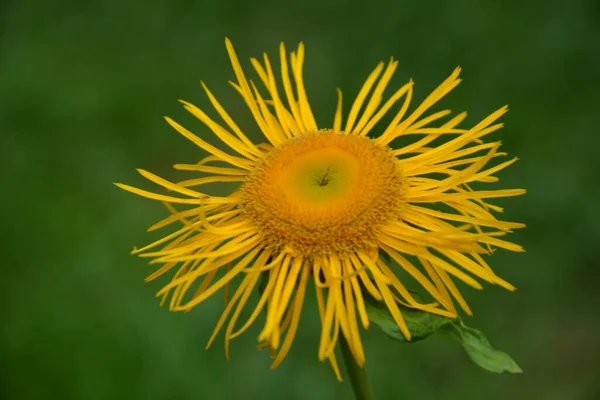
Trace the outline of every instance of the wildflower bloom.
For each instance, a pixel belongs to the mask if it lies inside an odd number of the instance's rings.
[[[227,355],[229,340],[243,333],[265,310],[265,321],[258,340],[274,352],[273,368],[279,365],[289,350],[296,333],[309,280],[315,287],[322,328],[318,357],[330,361],[339,378],[334,349],[340,334],[344,336],[358,365],[365,362],[359,327],[370,326],[364,302],[367,295],[384,303],[407,340],[411,336],[398,305],[456,318],[456,303],[469,315],[471,311],[455,284],[455,279],[481,290],[479,279],[514,291],[514,287],[494,273],[483,257],[498,248],[522,252],[522,247],[499,238],[524,224],[497,220],[493,213],[503,211],[485,200],[524,194],[523,189],[473,190],[471,182],[496,183],[495,173],[513,163],[517,158],[490,165],[491,160],[506,154],[499,152],[500,142],[483,143],[482,138],[502,127],[496,120],[508,110],[504,106],[470,128],[458,128],[466,117],[464,112],[451,117],[451,110],[425,113],[437,102],[459,84],[459,67],[412,112],[408,111],[413,91],[413,81],[403,85],[384,101],[384,93],[399,62],[380,63],[366,79],[343,122],[341,90],[331,127],[319,128],[312,113],[303,82],[304,45],[300,44],[296,52],[288,54],[282,43],[280,47],[280,78],[276,77],[268,57],[250,60],[265,90],[261,91],[252,80],[247,80],[230,41],[225,42],[237,81],[231,83],[246,103],[266,141],[255,145],[202,82],[203,88],[222,122],[217,122],[196,106],[182,100],[184,107],[207,126],[230,149],[225,151],[213,146],[168,117],[167,122],[190,141],[210,154],[196,164],[175,164],[175,169],[209,174],[174,183],[141,169],[141,175],[171,192],[160,194],[118,183],[120,188],[165,203],[171,215],[151,227],[150,231],[175,223],[179,225],[176,231],[151,244],[132,252],[162,266],[146,279],[151,280],[175,269],[171,281],[158,292],[173,310],[189,310],[222,289],[227,293],[233,280],[235,286],[210,340],[225,326],[225,345]],[[213,182],[239,182],[239,188],[228,196],[219,198],[191,188]],[[419,283],[431,296],[431,301],[418,301],[406,287],[407,279]],[[415,138],[410,144],[394,147],[394,140],[401,137]],[[252,310],[247,320],[237,323],[246,305]],[[389,114],[392,121],[380,128],[378,123]],[[249,303],[249,298],[260,287],[258,301]],[[189,206],[176,211],[175,203]]]

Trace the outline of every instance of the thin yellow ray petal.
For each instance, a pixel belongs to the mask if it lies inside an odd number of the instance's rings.
[[[466,133],[459,136],[441,145],[437,146],[426,152],[411,157],[403,161],[412,163],[411,167],[414,168],[427,163],[442,162],[458,158],[456,153],[460,153],[456,150],[458,150],[480,138],[503,127],[503,124],[496,124],[492,126],[481,130],[473,128]],[[470,153],[474,152],[471,148],[471,151],[465,151],[465,153]]]
[[[426,167],[423,166],[419,168],[411,170],[410,172],[403,174],[407,177],[426,175],[433,173],[440,173],[450,175],[457,172],[452,167],[472,164],[479,160],[481,156],[476,157],[465,159],[461,159],[449,162],[434,164],[430,166]],[[508,155],[507,153],[499,152],[493,155],[494,158]]]
[[[229,197],[217,197],[189,199],[185,199],[153,193],[148,191],[136,188],[129,185],[119,183],[115,183],[116,186],[122,189],[147,198],[171,203],[186,204],[231,204],[238,203],[240,199]]]
[[[435,135],[431,134],[433,135],[428,135],[409,145],[393,150],[392,150],[391,154],[397,157],[397,156],[405,154],[417,153],[421,154],[431,150],[431,148],[423,147],[437,139],[439,135]],[[405,158],[400,160],[402,160],[402,164],[407,171],[416,170],[420,171],[420,168],[410,168],[410,158]]]
[[[303,80],[303,67],[305,51],[304,48],[304,44],[300,41],[295,57],[293,52],[291,58],[292,70],[295,80],[298,97],[299,110],[305,127],[309,132],[316,132],[318,128],[311,109],[306,92]]]
[[[281,348],[272,364],[270,368],[274,369],[279,366],[289,351],[297,330],[302,310],[307,282],[310,272],[310,268],[305,268],[302,275],[293,303],[293,315],[290,327]]]
[[[232,332],[235,328],[235,325],[239,317],[255,287],[260,277],[261,273],[259,272],[255,272],[247,275],[251,278],[246,289],[239,301],[235,311],[230,320],[225,333],[225,349],[226,357],[229,358],[229,343],[232,338]],[[259,269],[264,264],[271,253],[264,252],[260,254],[255,263]]]
[[[444,124],[439,128],[439,131],[434,134],[430,134],[421,139],[416,142],[411,144],[392,151],[393,156],[397,156],[403,154],[407,154],[422,149],[429,151],[432,149],[423,147],[432,142],[436,139],[442,134],[453,131],[455,127],[459,124],[466,118],[467,114],[466,112],[460,113]],[[403,159],[403,166],[411,159]],[[467,134],[470,131],[460,130]]]
[[[196,171],[196,167],[207,166],[207,164],[216,162],[217,163],[225,163],[218,157],[213,155],[209,155],[204,157],[194,164],[175,164],[173,167],[177,169],[185,170]],[[234,172],[230,175],[245,175],[249,173],[249,171],[241,169],[233,168],[224,168],[225,170],[229,169]],[[263,151],[260,147],[265,145],[265,143],[257,144],[258,151]],[[222,168],[221,166],[216,168]],[[200,170],[198,171],[205,172]]]
[[[259,77],[267,89],[268,91],[269,89],[269,79],[268,75],[266,71],[260,63],[255,57],[251,57],[250,60],[251,63]],[[266,58],[266,53],[265,56]]]
[[[407,303],[406,305],[409,307],[425,311],[431,313],[448,317],[452,316],[446,310],[442,310],[437,307],[438,303],[427,304],[423,304],[419,302],[413,297],[408,289],[404,286],[400,280],[398,280],[386,264],[382,260],[378,260],[377,264],[386,274],[386,276],[389,276],[389,280],[391,281],[389,285],[394,288]]]
[[[193,171],[204,172],[214,174],[228,175],[239,176],[244,176],[248,175],[248,171],[236,169],[211,166],[192,164],[176,164],[172,167],[178,170]]]
[[[380,74],[385,66],[385,62],[380,62],[372,73],[370,74],[360,90],[350,110],[344,131],[348,135],[354,133],[354,124],[358,116],[358,114],[365,99]]]
[[[486,154],[482,156],[475,162],[461,170],[456,171],[455,173],[444,179],[440,180],[432,180],[430,184],[424,184],[419,186],[418,190],[431,195],[431,194],[444,192],[450,189],[454,189],[469,180],[491,160],[497,152],[499,145],[498,145],[491,148]]]
[[[402,132],[406,128],[416,122],[419,117],[459,84],[462,81],[458,77],[460,73],[460,68],[456,68],[451,75],[430,94],[417,108],[409,117],[396,126],[391,126],[386,130],[382,136],[385,136],[385,143],[388,143],[395,138],[397,134]]]
[[[420,263],[424,268],[431,279],[434,283],[440,294],[445,300],[445,301],[441,303],[447,307],[448,311],[454,314],[457,314],[456,308],[454,306],[452,299],[449,294],[446,287],[440,278],[435,269],[430,263],[423,259],[419,258]]]
[[[224,292],[224,306],[227,306],[230,300],[230,293],[231,285],[231,281],[225,285]],[[231,262],[227,264],[226,270],[227,272],[231,270],[232,263]]]
[[[443,305],[447,307],[447,299],[442,296],[437,289],[410,261],[403,257],[397,252],[387,246],[382,246],[382,249],[397,263],[413,277],[418,283],[422,285],[424,289],[432,295],[434,299],[441,303]],[[396,286],[400,282],[388,266],[383,263],[385,269],[384,270],[387,274],[392,282]]]
[[[490,268],[487,268],[479,264],[478,262],[471,259],[465,255],[458,252],[452,251],[446,251],[442,253],[459,265],[468,270],[472,270],[474,274],[476,274],[491,283],[497,284],[509,290],[514,291],[515,287],[503,279],[499,277],[492,272]],[[490,279],[485,278],[483,274],[487,274],[491,275]],[[480,272],[474,272],[478,270]]]
[[[298,105],[298,104],[294,96],[292,85],[290,78],[288,65],[287,58],[287,54],[284,43],[282,42],[279,49],[280,51],[280,55],[281,75],[284,88],[289,106],[294,119],[296,122],[300,130],[305,131],[307,130],[302,119]]]
[[[409,243],[405,241],[395,237],[395,235],[391,235],[381,231],[377,235],[377,239],[384,244],[385,244],[396,250],[398,252],[417,256],[422,254],[427,253],[427,249],[423,246],[417,244]]]
[[[251,248],[260,242],[260,238],[257,236],[253,236],[245,241],[241,241],[238,243],[232,244],[233,241],[228,242],[217,250],[210,252],[198,252],[200,253],[185,256],[174,254],[164,256],[151,261],[150,264],[161,263],[171,261],[185,261],[191,259],[200,259],[215,258],[227,255],[232,253]],[[249,232],[253,234],[255,232]]]
[[[357,321],[355,304],[351,279],[343,280],[344,299],[344,303],[346,306],[348,320],[349,336],[347,339],[356,361],[359,366],[363,366],[365,362],[365,357]],[[352,269],[349,262],[343,262],[342,264],[345,274],[352,274]]]
[[[299,130],[296,122],[293,119],[287,120],[287,111],[280,98],[279,95],[276,82],[268,56],[264,53],[264,60],[266,72],[256,58],[251,58],[251,62],[263,81],[271,97],[271,102],[275,109],[276,115],[283,132],[287,138],[291,138],[294,134],[298,134]]]
[[[332,328],[334,325],[334,321],[336,305],[335,299],[331,295],[331,288],[328,293],[327,302],[324,316],[322,322],[321,336],[318,354],[320,360],[324,360],[328,356],[328,352],[331,347],[331,343],[335,344],[330,335]],[[337,283],[331,285],[340,285],[339,280]]]
[[[438,251],[449,259],[457,265],[474,275],[488,282],[493,283],[497,283],[502,285],[503,280],[498,277],[494,274],[479,265],[458,252],[446,250],[439,249]]]
[[[194,207],[183,211],[176,211],[169,203],[163,202],[164,205],[168,204],[174,210],[170,216],[154,224],[147,229],[148,233],[157,230],[174,222],[179,221],[183,222],[186,217],[193,217],[199,215],[200,211],[199,208],[204,207],[205,210],[210,211],[214,211],[216,207],[220,207],[217,205]],[[232,210],[233,206],[228,206],[221,212],[207,217],[208,220],[212,220],[217,219],[222,217],[233,216],[238,214],[242,211],[238,209]]]
[[[243,70],[230,40],[227,37],[225,40],[226,46],[234,72],[238,81],[238,85],[232,82],[232,86],[240,93],[246,103],[259,127],[265,136],[269,135],[269,130],[266,123],[252,94],[252,92],[243,72]]]
[[[339,367],[337,361],[335,354],[334,352],[328,359],[329,359],[331,365],[337,380],[340,382],[342,382],[343,381]]]
[[[322,268],[322,264],[319,257],[314,257],[313,266],[312,266],[314,278],[314,283],[317,288],[328,288],[330,283],[331,279],[326,272],[326,269]],[[321,281],[321,274],[323,274],[325,281]]]
[[[364,328],[367,329],[369,328],[370,324],[366,310],[364,300],[358,279],[352,278],[348,280],[351,282],[354,294],[356,298],[356,303],[360,318],[361,318],[361,322]]]
[[[392,134],[393,130],[398,124],[402,119],[406,113],[410,104],[412,97],[414,83],[411,78],[408,85],[406,95],[403,103],[400,109],[388,126],[384,132],[375,140],[381,145],[386,145],[393,140]]]
[[[317,286],[315,289],[320,320],[322,325],[322,329],[325,328],[323,324],[324,319],[325,315],[325,308],[323,296],[323,289]],[[335,355],[335,351],[327,358],[330,362],[337,379],[338,379],[341,383],[342,379],[337,361]],[[327,347],[328,343],[323,344]]]
[[[293,303],[291,309],[289,309],[280,325],[277,325],[269,342],[273,343],[273,339],[276,338],[278,344],[279,343],[282,335],[286,333],[292,322],[294,316],[293,311]],[[273,353],[273,358],[276,357],[276,353]],[[277,349],[271,347],[275,350]]]
[[[219,114],[223,120],[229,127],[248,148],[253,154],[261,156],[260,150],[256,146],[242,131],[226,111],[221,105],[216,98],[208,88],[206,84],[201,80],[201,84],[211,103],[215,109]]]
[[[383,93],[392,77],[398,65],[398,61],[394,61],[392,58],[376,86],[357,124],[353,129],[358,135],[370,120],[381,102]]]
[[[404,85],[393,94],[373,117],[363,129],[358,134],[364,136],[370,132],[377,122],[379,122],[381,119],[398,100],[403,96],[407,95],[410,101],[410,93],[412,89],[414,82],[411,80],[410,82]],[[399,113],[395,116],[400,120],[404,113]],[[405,102],[407,108],[409,104]]]
[[[361,281],[369,294],[376,300],[381,301],[382,299],[381,295],[371,280],[369,276],[363,269],[363,265],[358,258],[354,254],[350,254],[349,258],[356,269],[362,271],[358,275],[361,279]]]
[[[250,81],[250,84],[257,102],[260,108],[260,112],[264,118],[267,130],[263,132],[266,138],[275,146],[277,146],[286,141],[287,137],[282,127],[280,121],[276,117],[272,115],[267,106],[264,100],[260,94],[258,90],[252,81]]]
[[[226,321],[234,306],[238,301],[239,298],[245,293],[247,288],[254,277],[247,275],[242,281],[231,299],[226,306],[217,323],[205,347],[205,349],[211,348],[210,347]],[[228,353],[226,350],[226,358],[229,358]]]
[[[187,231],[189,231],[189,228],[185,227],[178,230],[147,245],[141,248],[136,248],[129,254],[135,255],[143,252],[147,250],[169,241],[183,234]]]
[[[333,126],[333,130],[336,132],[341,132],[342,116],[342,111],[343,97],[341,89],[337,88],[336,90],[337,94],[337,104],[334,119]]]
[[[266,54],[264,54],[264,59],[268,74],[269,80],[269,86],[277,113],[278,116],[281,121],[285,121],[289,129],[288,138],[299,135],[305,131],[305,129],[302,121],[297,118],[291,113],[287,109],[278,93],[276,80],[268,58]]]
[[[360,251],[355,253],[362,262],[368,266],[370,271],[372,275],[380,280],[388,285],[390,282],[387,276],[378,268],[377,263],[378,259],[372,260],[370,256],[364,252]]]
[[[335,354],[335,347],[336,347],[340,331],[340,321],[336,314],[334,314],[334,319],[332,331],[333,334],[330,339],[330,347],[325,350],[325,354],[324,359],[329,357],[334,354]]]
[[[193,143],[204,150],[220,158],[220,160],[242,169],[251,170],[253,165],[251,161],[243,158],[232,156],[213,146],[198,137],[175,121],[166,116],[164,117],[168,124]]]
[[[142,176],[151,181],[170,190],[174,191],[178,193],[197,198],[204,197],[208,197],[208,195],[206,194],[182,187],[169,181],[143,169],[138,169],[135,170],[142,175]]]
[[[474,201],[486,210],[492,210],[500,213],[503,212],[503,208],[485,202],[479,199]],[[471,192],[475,191],[466,183],[462,185],[465,188],[467,192]],[[463,191],[458,189],[457,189],[459,191]]]
[[[462,214],[462,215],[470,217],[473,216],[476,218],[489,219],[494,219],[496,218],[486,210],[476,204],[472,207],[467,208],[465,207],[461,207],[461,204],[457,204],[452,202],[447,204]],[[473,226],[476,231],[480,234],[484,234],[483,229],[479,225],[475,224]],[[490,254],[493,251],[491,245],[486,244],[486,248]],[[480,264],[490,271],[492,271],[486,263],[482,262]],[[508,228],[504,230],[509,231]]]
[[[287,253],[283,251],[274,259],[274,260],[265,265],[258,268],[254,265],[251,267],[245,270],[245,272],[266,271],[278,266],[282,263],[281,262]]]
[[[212,177],[207,177],[190,179],[177,182],[177,185],[184,187],[190,187],[199,186],[210,183],[219,182],[243,182],[247,179],[242,176],[210,176]]]
[[[380,235],[379,239],[382,243],[399,252],[417,256],[427,260],[433,264],[440,267],[462,280],[469,285],[477,289],[481,290],[482,286],[475,280],[460,270],[430,253],[426,248],[423,248],[418,251],[413,251],[403,243],[402,243],[394,238],[386,235]]]
[[[233,234],[240,234],[252,231],[256,231],[252,224],[250,220],[243,216],[233,220],[225,221],[219,221],[219,225],[213,224],[209,221],[205,214],[203,209],[199,209],[199,219],[201,227],[205,229],[206,231],[211,233],[229,236]],[[225,222],[229,222],[226,225]]]
[[[173,288],[173,292],[171,295],[171,300],[169,306],[169,311],[175,311],[179,305],[186,291],[182,285],[178,285]],[[199,261],[197,260],[193,260],[189,263],[184,263],[181,269],[177,271],[176,275],[174,276],[172,280],[177,280],[182,277],[191,272],[198,265]],[[204,291],[208,286],[216,274],[217,270],[215,273],[206,275],[197,289],[195,293],[196,295]],[[168,290],[165,294],[165,296],[168,294]]]
[[[482,178],[492,174],[501,170],[518,161],[518,157],[516,157],[512,159],[502,163],[496,166],[475,174],[465,181],[465,183],[481,180]]]
[[[438,135],[459,134],[463,134],[469,131],[465,129],[444,129],[440,127],[414,128],[416,127],[412,126],[403,131],[403,135]]]
[[[303,130],[297,125],[297,121],[294,118],[292,114],[286,108],[282,107],[281,110],[282,117],[286,122],[290,128],[292,138],[293,137],[302,136],[306,131],[307,130]]]
[[[277,280],[276,277],[277,273],[272,268],[269,273],[269,276],[267,284],[253,312],[244,325],[235,332],[230,335],[232,339],[240,335],[247,330],[256,319],[260,313],[263,309],[266,303],[271,297],[273,289]]]
[[[146,277],[144,281],[147,283],[161,276],[170,270],[174,267],[180,263],[174,262],[171,263],[167,263],[157,270],[150,275]],[[191,262],[193,261],[189,261],[187,262]]]
[[[180,306],[182,310],[183,309],[189,309],[202,302],[215,293],[224,286],[242,271],[243,268],[254,259],[256,255],[262,248],[256,248],[251,251],[229,271],[225,274],[216,282],[208,288],[202,293],[196,297],[192,299],[184,305]]]
[[[196,269],[200,263],[200,260],[190,260],[190,262],[184,262],[181,268],[176,273],[171,280],[171,282],[163,287],[157,294],[157,296],[163,294],[166,296],[172,290],[169,308],[170,311],[174,311],[180,304],[187,291],[190,287],[188,284],[186,287],[187,276],[191,275]],[[202,280],[195,293],[200,293],[209,285],[213,278],[208,273]],[[216,245],[207,247],[212,250]]]
[[[460,237],[452,231],[448,232],[436,231],[421,231],[413,228],[406,224],[393,224],[380,229],[382,233],[413,246],[456,249],[462,251],[484,251],[476,242],[478,237],[471,233],[461,233]],[[412,253],[419,254],[418,250]]]
[[[413,198],[407,195],[407,201],[414,203],[420,203],[424,202],[428,203],[441,202],[447,202],[455,200],[466,199],[495,198],[519,196],[526,193],[526,189],[500,189],[502,190],[479,191],[468,193],[446,193],[434,195],[422,195]]]
[[[156,264],[164,262],[179,261],[185,261],[189,259],[200,259],[205,258],[197,255],[209,252],[209,247],[214,248],[214,246],[221,246],[220,250],[227,251],[233,247],[247,242],[252,233],[244,234],[237,237],[235,233],[229,237],[221,235],[199,235],[193,236],[186,241],[175,246],[167,246],[160,251],[148,252],[140,255],[140,257],[155,257],[150,264]]]
[[[383,300],[386,305],[396,324],[406,339],[409,341],[411,340],[411,334],[401,313],[389,289],[385,283],[375,277],[375,281],[378,288],[381,294],[382,294]]]
[[[438,165],[444,162],[448,161],[462,158],[462,157],[501,145],[501,141],[492,142],[479,145],[471,146],[463,149],[457,150],[462,147],[458,140],[453,148],[457,149],[452,150],[444,155],[439,155],[435,157],[432,157],[431,164],[434,165]],[[497,124],[487,129],[488,130],[496,130],[501,128],[504,124]],[[410,162],[410,158],[402,161],[406,161]],[[422,165],[423,163],[418,164]]]
[[[165,258],[182,256],[186,254],[194,256],[194,252],[202,253],[206,253],[206,246],[212,245],[215,242],[223,244],[222,249],[225,250],[237,245],[245,241],[252,240],[256,233],[250,230],[250,231],[240,234],[236,231],[232,231],[227,234],[214,234],[210,232],[204,232],[200,235],[196,235],[185,242],[172,247],[166,247],[159,251],[149,252],[139,255],[142,257],[167,257]],[[153,260],[153,263],[157,263],[162,261]],[[205,257],[196,257],[200,259]],[[176,260],[167,260],[171,262]]]
[[[456,277],[475,289],[482,290],[483,288],[480,283],[475,280],[471,277],[459,269],[448,263],[440,258],[429,253],[419,256],[432,264],[436,269],[441,269],[450,274]]]
[[[432,122],[442,118],[452,113],[452,111],[450,110],[442,110],[428,116],[428,117],[424,118],[413,124],[405,128],[405,132],[407,130],[416,130],[421,128]]]
[[[275,313],[275,317],[274,317],[276,321],[280,320],[283,316],[293,292],[297,285],[298,277],[300,274],[303,262],[303,258],[298,257],[294,259],[289,273],[285,280],[285,284],[281,292],[281,296],[276,306]]]
[[[381,233],[399,240],[410,238],[411,242],[424,236],[428,236],[436,239],[452,237],[456,237],[461,238],[470,237],[470,234],[442,220],[423,214],[413,212],[412,208],[407,207],[405,212],[403,213],[401,222],[391,223],[381,229]],[[400,251],[409,254],[417,255],[421,251],[419,247],[405,247]],[[406,239],[395,245],[401,249],[405,245]],[[419,246],[419,243],[411,243]]]
[[[212,119],[200,109],[191,103],[183,100],[178,101],[183,104],[185,109],[197,118],[203,123],[224,143],[239,154],[248,159],[255,161],[259,159],[260,154],[254,146],[252,148],[247,146],[244,142],[235,137],[219,124]]]
[[[282,263],[280,268],[276,269],[277,275],[277,281],[270,298],[267,308],[267,319],[264,327],[262,331],[258,336],[258,340],[266,340],[273,332],[279,324],[280,321],[276,319],[280,298],[281,298],[284,285],[288,276],[288,272],[292,257],[287,254]],[[274,348],[278,348],[278,340],[275,340],[275,343],[271,343]]]
[[[480,242],[489,244],[497,247],[516,252],[523,252],[525,251],[523,247],[519,245],[506,241],[497,238],[489,237],[485,237],[478,240],[480,241]]]
[[[318,308],[319,314],[321,325],[324,319],[326,311],[324,301],[323,290],[324,289],[316,285],[315,290]],[[316,281],[316,276],[313,272],[313,276]]]
[[[523,228],[525,224],[513,222],[508,222],[488,219],[476,218],[441,212],[427,208],[410,204],[409,207],[417,212],[423,213],[437,218],[441,218],[447,220],[469,223],[485,226],[495,227],[503,229],[514,229]]]
[[[147,258],[167,256],[174,257],[176,258],[177,254],[188,254],[197,251],[199,252],[206,251],[207,247],[219,245],[232,237],[227,237],[208,234],[197,235],[195,231],[190,231],[189,235],[186,234],[187,237],[185,241],[171,245],[176,242],[168,243],[162,250],[138,254],[139,257]],[[162,262],[182,261],[184,260],[167,260]],[[153,262],[155,264],[160,262]]]
[[[473,315],[472,311],[457,288],[453,282],[451,278],[445,270],[434,265],[432,265],[436,272],[442,280],[450,292],[457,301],[466,314],[471,316]]]
[[[336,310],[335,314],[338,321],[344,337],[350,337],[350,332],[348,322],[347,311],[345,305],[343,290],[342,289],[342,285],[332,285],[329,292],[329,296],[331,296],[336,299]],[[339,275],[343,273],[341,264],[341,260],[335,255],[330,255],[329,257],[332,274]]]

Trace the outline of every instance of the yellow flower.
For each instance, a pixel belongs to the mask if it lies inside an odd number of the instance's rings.
[[[493,174],[513,163],[517,158],[490,166],[492,159],[506,155],[498,151],[501,142],[484,143],[481,138],[503,127],[495,121],[508,110],[504,106],[470,128],[458,128],[466,116],[464,112],[449,118],[450,109],[424,115],[438,101],[459,84],[459,67],[412,112],[408,112],[413,90],[413,81],[403,85],[384,101],[384,93],[399,62],[391,60],[386,66],[382,61],[367,78],[343,123],[341,90],[332,126],[319,128],[312,113],[303,82],[304,45],[288,55],[282,43],[280,47],[280,84],[266,55],[262,64],[256,59],[250,60],[266,90],[262,95],[253,81],[247,80],[230,41],[225,42],[237,80],[231,84],[243,98],[267,141],[253,144],[203,83],[203,88],[222,122],[217,122],[197,107],[182,100],[184,107],[207,126],[231,151],[224,151],[209,144],[169,118],[165,118],[172,127],[210,155],[195,164],[175,164],[175,169],[209,174],[205,176],[173,183],[142,169],[138,171],[149,180],[181,196],[159,194],[118,183],[118,187],[164,203],[172,214],[151,227],[150,231],[178,222],[178,230],[132,253],[162,266],[147,279],[151,280],[174,269],[172,280],[157,294],[170,299],[170,309],[188,311],[223,288],[227,303],[208,345],[225,324],[226,354],[229,340],[243,333],[265,310],[265,321],[258,340],[274,352],[273,368],[279,365],[289,350],[296,333],[309,280],[314,283],[322,326],[318,358],[330,361],[338,378],[339,372],[334,351],[339,335],[345,336],[356,362],[362,366],[365,360],[359,327],[369,328],[364,298],[366,294],[384,303],[407,340],[411,336],[398,305],[456,318],[455,302],[468,314],[472,313],[453,281],[457,279],[477,289],[483,288],[476,278],[514,291],[514,287],[496,275],[482,257],[497,247],[520,252],[522,247],[499,238],[524,224],[500,221],[491,213],[503,210],[484,201],[489,198],[507,197],[525,194],[524,189],[476,190],[469,185],[474,182],[489,183],[499,180]],[[240,182],[239,188],[226,197],[216,197],[190,188],[213,182]],[[407,277],[421,285],[433,299],[421,304],[406,287]],[[260,287],[258,301],[251,304],[251,316],[241,324],[237,322],[251,295]],[[399,147],[393,145],[395,138],[416,138]],[[236,289],[229,299],[229,285],[235,280]],[[388,125],[380,127],[384,115],[392,118]],[[176,210],[172,204],[189,205],[185,210]],[[366,136],[375,130],[379,134],[372,138]],[[389,111],[397,104],[399,111]]]

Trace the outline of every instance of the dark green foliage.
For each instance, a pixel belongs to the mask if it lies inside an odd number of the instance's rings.
[[[169,277],[147,284],[142,279],[156,269],[127,252],[164,234],[143,229],[167,214],[161,205],[114,188],[114,180],[154,190],[133,168],[141,167],[176,181],[192,175],[171,171],[172,163],[197,161],[205,155],[166,125],[161,116],[169,115],[211,143],[218,143],[202,124],[186,113],[176,99],[190,100],[216,117],[198,82],[202,78],[253,140],[260,137],[248,111],[226,80],[233,78],[222,39],[229,35],[254,80],[247,58],[267,51],[276,58],[280,39],[290,47],[302,39],[307,47],[305,82],[319,125],[332,125],[336,86],[343,89],[346,114],[360,85],[379,60],[400,59],[394,87],[415,79],[415,100],[420,101],[458,65],[462,65],[464,82],[435,109],[469,110],[468,124],[509,103],[506,127],[489,138],[503,141],[502,150],[522,160],[501,173],[498,188],[525,187],[528,195],[501,201],[505,220],[526,222],[529,227],[509,237],[526,248],[524,255],[499,251],[488,261],[498,274],[519,288],[514,294],[486,284],[483,293],[460,286],[476,316],[467,322],[489,334],[496,346],[510,351],[526,374],[488,374],[465,361],[461,349],[435,337],[411,346],[398,346],[374,329],[363,333],[369,370],[378,399],[501,399],[588,400],[600,398],[597,363],[600,358],[599,267],[600,186],[598,182],[600,137],[598,113],[600,86],[600,10],[597,0],[501,1],[390,1],[384,2],[307,0],[299,2],[256,1],[122,0],[5,0],[0,3],[0,161],[3,246],[0,286],[0,399],[87,400],[132,399],[350,399],[350,385],[337,383],[328,365],[317,362],[319,323],[313,292],[309,289],[299,332],[288,358],[277,371],[269,371],[269,351],[255,349],[259,325],[232,342],[231,361],[224,360],[220,337],[207,353],[203,348],[223,308],[223,298],[212,299],[188,314],[174,314],[159,306],[153,294]],[[231,187],[214,185],[214,194],[225,193]]]
[[[385,334],[402,343],[414,343],[422,340],[436,333],[441,333],[453,339],[461,344],[473,362],[482,368],[492,372],[501,373],[505,372],[512,373],[518,373],[523,372],[513,359],[505,353],[497,350],[492,347],[484,334],[480,331],[466,326],[460,318],[452,319],[411,308],[399,306],[404,320],[411,335],[411,340],[408,342],[385,305],[368,297],[367,310],[370,321],[380,327]]]

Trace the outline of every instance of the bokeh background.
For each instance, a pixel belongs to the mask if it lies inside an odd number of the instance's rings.
[[[598,280],[600,276],[599,205],[600,3],[594,0],[504,1],[407,1],[355,2],[316,0],[289,3],[277,1],[106,0],[0,1],[0,167],[2,194],[2,274],[0,280],[0,399],[351,399],[350,384],[337,382],[328,366],[317,361],[319,325],[312,302],[305,309],[303,324],[291,353],[279,370],[269,371],[269,353],[254,348],[258,326],[233,342],[232,360],[225,360],[219,339],[207,352],[203,348],[223,306],[216,297],[188,314],[170,313],[153,297],[161,282],[146,285],[143,279],[153,268],[128,254],[130,248],[155,238],[144,229],[166,214],[161,205],[116,189],[111,182],[118,181],[151,188],[133,169],[140,166],[170,178],[184,178],[169,167],[176,162],[193,162],[205,155],[166,125],[161,116],[172,116],[203,137],[213,136],[175,102],[180,97],[208,107],[198,81],[203,79],[252,137],[258,138],[258,130],[227,80],[233,78],[222,39],[229,35],[243,60],[266,51],[276,56],[280,40],[292,47],[302,39],[307,47],[305,80],[319,124],[331,126],[337,86],[351,99],[377,62],[393,56],[401,61],[393,84],[397,87],[412,77],[416,81],[415,98],[420,101],[459,64],[465,81],[440,105],[470,112],[470,123],[505,104],[511,105],[504,129],[493,136],[522,160],[502,173],[499,187],[526,187],[528,195],[504,201],[506,219],[526,222],[529,226],[511,237],[528,249],[524,255],[498,251],[491,261],[500,274],[520,289],[514,294],[491,286],[481,293],[466,289],[476,316],[467,323],[486,332],[494,346],[511,354],[525,371],[523,375],[493,375],[473,365],[457,344],[438,337],[412,345],[396,344],[375,328],[365,334],[368,367],[378,399],[600,399],[600,329]]]

